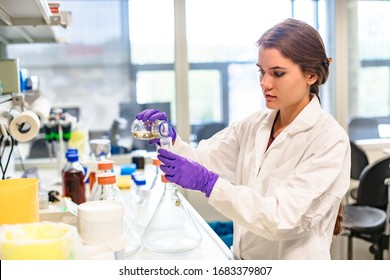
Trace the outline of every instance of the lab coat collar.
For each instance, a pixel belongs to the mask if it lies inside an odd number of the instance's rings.
[[[321,115],[321,114],[318,113],[322,110],[319,100],[316,96],[314,96],[309,103],[298,115],[288,127],[286,127],[286,132],[292,135],[311,128],[312,127],[317,123]]]
[[[256,136],[255,147],[256,151],[255,164],[255,170],[259,170],[265,156],[270,150],[275,148],[286,139],[287,135],[293,135],[309,129],[314,126],[317,122],[321,114],[318,113],[322,110],[319,101],[317,97],[313,97],[309,104],[301,111],[291,124],[286,127],[279,136],[275,138],[275,139],[267,151],[266,150],[267,143],[269,139],[270,134],[274,120],[278,111],[278,110],[270,111],[263,121],[258,131]]]
[[[315,95],[309,103],[298,115],[289,126],[287,126],[285,131],[291,134],[295,134],[303,130],[305,130],[313,126],[317,123],[320,116],[321,115],[317,113],[322,110],[319,100]],[[271,127],[277,114],[278,110],[271,110],[268,114],[264,120],[262,125]]]

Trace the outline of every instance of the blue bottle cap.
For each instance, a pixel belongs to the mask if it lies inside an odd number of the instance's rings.
[[[143,173],[133,173],[132,176],[133,181],[135,182],[137,186],[142,185],[146,185],[146,179]]]
[[[69,162],[75,162],[79,160],[79,158],[78,154],[74,153],[71,153],[67,155],[67,158]]]
[[[122,165],[120,171],[120,175],[132,175],[136,170],[136,164],[132,163],[133,164]]]
[[[68,156],[71,154],[77,154],[78,156],[78,150],[74,148],[71,148],[67,150],[65,154],[66,159],[68,159]]]

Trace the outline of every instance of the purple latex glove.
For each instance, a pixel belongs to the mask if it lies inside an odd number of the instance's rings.
[[[169,123],[168,117],[167,116],[165,112],[160,111],[156,109],[146,109],[136,115],[136,119],[140,120],[144,122],[148,121],[153,122],[156,120],[163,120]],[[168,137],[172,137],[172,143],[175,141],[176,137],[176,132],[173,127],[169,124],[169,128],[170,126]],[[149,144],[156,144],[160,145],[160,143],[159,139],[153,139],[149,141]]]
[[[209,197],[212,190],[219,176],[213,172],[209,171],[204,167],[198,163],[186,158],[180,156],[164,149],[158,149],[158,159],[164,164],[159,167],[165,174],[166,179],[184,188],[193,190],[197,190],[205,193],[206,197]]]

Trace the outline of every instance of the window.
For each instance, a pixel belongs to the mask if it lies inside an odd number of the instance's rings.
[[[390,12],[390,1],[350,1],[349,10],[350,17],[349,26],[349,60],[350,64],[349,79],[349,111],[350,121],[349,130],[351,138],[355,140],[369,138],[383,138],[390,138],[390,38],[387,29],[390,24],[390,20],[388,16]]]

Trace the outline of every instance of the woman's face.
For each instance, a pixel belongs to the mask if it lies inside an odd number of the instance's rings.
[[[274,48],[267,48],[259,47],[257,66],[259,67],[260,77],[260,83],[265,99],[267,108],[272,109],[277,109],[288,110],[292,112],[301,109],[310,102],[310,85],[314,83],[317,79],[316,75],[308,74],[303,73],[299,65],[295,63],[291,60],[283,56],[280,51]]]

